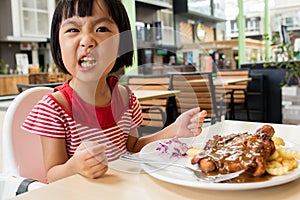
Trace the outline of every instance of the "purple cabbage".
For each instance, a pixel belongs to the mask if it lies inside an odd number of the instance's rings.
[[[159,151],[160,155],[165,156],[163,157],[174,158],[179,158],[186,155],[188,148],[187,144],[182,142],[177,138],[173,138],[165,142],[159,142],[159,144],[156,150]]]

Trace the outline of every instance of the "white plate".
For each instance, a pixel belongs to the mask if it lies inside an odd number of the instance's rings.
[[[167,166],[156,166],[142,165],[142,166],[146,173],[160,180],[171,183],[184,186],[196,188],[215,190],[248,190],[253,189],[264,188],[279,185],[293,181],[300,177],[300,169],[299,167],[285,175],[279,176],[274,176],[269,180],[261,182],[239,183],[206,183],[197,181],[191,172],[177,167]],[[156,150],[155,150],[159,142],[154,142],[147,145],[140,151],[139,156],[143,158],[159,160],[164,160],[166,159],[161,157]],[[183,158],[179,159],[170,161],[182,164],[190,165],[190,158]],[[286,147],[300,151],[300,146],[296,146],[294,143],[286,142]],[[197,144],[192,145],[197,147]],[[203,145],[202,143],[198,145]]]

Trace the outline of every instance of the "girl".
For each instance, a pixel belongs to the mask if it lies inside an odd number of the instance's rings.
[[[140,151],[142,147],[153,141],[166,138],[179,137],[190,137],[200,134],[203,120],[206,115],[205,111],[200,112],[199,108],[193,109],[181,115],[174,123],[157,133],[138,139],[137,127],[142,123],[142,118],[140,106],[134,94],[127,87],[118,85],[118,77],[110,75],[125,66],[132,66],[133,45],[128,16],[120,0],[60,0],[54,13],[51,30],[51,48],[55,64],[63,71],[71,75],[72,79],[66,81],[63,85],[56,88],[53,93],[46,96],[35,106],[22,126],[25,130],[42,136],[41,138],[48,183],[78,173],[89,178],[97,178],[103,176],[108,169],[107,162],[117,159],[121,154]]]

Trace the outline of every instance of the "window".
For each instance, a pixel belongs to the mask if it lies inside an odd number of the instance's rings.
[[[293,20],[294,22],[293,17],[286,17],[285,20],[286,26],[293,28],[294,24],[293,22]]]
[[[49,34],[49,16],[48,1],[46,0],[21,0],[22,4],[21,5],[21,18],[23,23],[22,26],[22,35],[27,36],[48,36]]]
[[[211,14],[211,0],[188,0],[188,7],[190,11],[192,11],[203,14],[210,16],[211,16],[212,12]]]
[[[157,26],[156,30],[161,31],[161,38],[157,37],[156,39],[160,40],[161,43],[165,45],[174,45],[175,41],[174,28],[173,16],[173,12],[171,10],[167,9],[162,9],[157,11],[157,21],[158,21],[157,25],[161,25],[161,29],[160,30]],[[158,34],[157,36],[159,36]]]
[[[279,27],[282,25],[286,25],[288,28],[288,30],[299,29],[300,17],[300,11],[292,11],[283,13],[275,14],[275,19],[273,25],[273,31],[279,31]]]
[[[11,2],[12,21],[13,29],[13,36],[16,37],[41,38],[48,38],[50,35],[50,25],[52,16],[55,6],[55,0],[10,0]]]
[[[254,17],[250,18],[247,18],[246,21],[246,26],[245,24],[246,31],[250,32],[259,31],[260,31],[260,21],[261,21],[260,17]]]
[[[231,34],[239,33],[238,32],[238,28],[237,21],[236,20],[232,20],[230,21],[231,29]]]
[[[260,31],[260,27],[261,19],[260,17],[254,17],[250,18],[246,18],[245,21],[245,30],[248,32],[258,32]],[[230,21],[231,27],[231,32],[232,34],[237,33],[238,33],[238,27],[237,20],[232,20]]]
[[[215,17],[221,18],[225,19],[226,18],[225,13],[225,1],[223,0],[214,0],[213,3],[213,12]]]

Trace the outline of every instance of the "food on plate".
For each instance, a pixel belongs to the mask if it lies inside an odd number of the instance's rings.
[[[245,169],[247,174],[251,174],[253,176],[259,176],[263,175],[266,171],[267,161],[270,156],[275,152],[275,145],[272,139],[275,132],[273,126],[265,125],[260,128],[253,134],[247,132],[238,134],[232,134],[224,136],[216,135],[210,141],[209,139],[204,148],[204,152],[202,152],[192,158],[191,163],[194,164],[198,164],[201,170],[206,173],[215,172],[224,173],[228,173],[235,172],[240,170]]]
[[[284,138],[273,136],[272,139],[276,147],[279,146],[285,146],[285,143],[283,139]]]
[[[283,139],[279,137],[273,137],[272,139],[274,142],[276,149],[276,151],[269,157],[267,162],[266,169],[267,173],[273,175],[283,175],[292,170],[298,167],[298,160],[300,160],[300,154],[298,151],[287,148],[285,148],[285,143]]]
[[[176,138],[171,139],[165,142],[160,142],[156,149],[161,157],[165,159],[179,158],[187,156],[190,160],[191,164],[195,165],[197,164],[202,171],[209,174],[224,173],[229,173],[245,169],[245,173],[239,177],[225,182],[250,182],[265,181],[271,178],[271,176],[283,175],[296,168],[298,168],[300,158],[300,154],[298,151],[288,148],[285,141],[281,137],[274,136],[275,132],[274,128],[269,125],[265,125],[256,130],[255,134],[246,132],[242,133],[236,133],[223,136],[217,135],[213,136],[213,138],[207,141],[204,148],[194,146],[190,146]]]
[[[177,138],[173,138],[165,142],[160,141],[158,147],[155,149],[160,152],[158,154],[165,158],[179,158],[186,155],[186,153],[188,149],[188,147],[186,143],[182,142]]]
[[[190,146],[187,151],[186,154],[191,157],[198,155],[199,153],[204,151],[204,149],[199,147]]]

